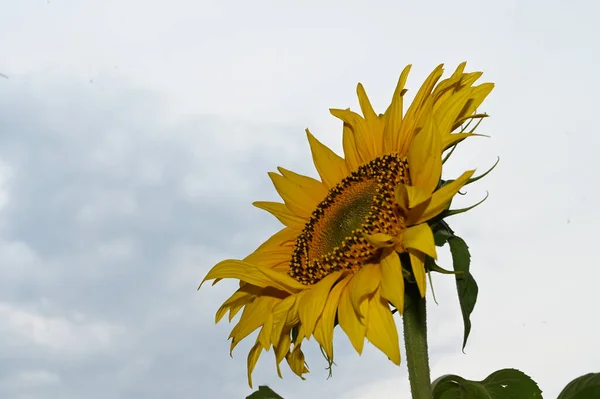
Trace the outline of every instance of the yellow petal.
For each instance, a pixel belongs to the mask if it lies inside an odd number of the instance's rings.
[[[377,248],[381,248],[390,247],[394,245],[394,237],[388,234],[382,233],[376,233],[374,234],[364,234],[363,237],[371,244]]]
[[[357,352],[361,355],[364,345],[364,340],[366,331],[366,327],[360,321],[351,303],[349,292],[350,288],[348,284],[343,291],[340,298],[340,303],[338,309],[338,320],[341,328],[346,334]],[[368,305],[367,301],[363,301],[361,312],[368,317]]]
[[[302,230],[293,228],[287,227],[281,230],[273,235],[259,246],[254,252],[264,249],[269,248],[274,248],[287,245],[292,245],[300,234]]]
[[[423,203],[431,198],[431,194],[423,190],[418,187],[405,185],[400,183],[395,187],[394,191],[395,201],[405,213],[411,209]]]
[[[337,313],[339,303],[341,295],[351,278],[352,277],[347,277],[336,284],[330,292],[321,316],[317,322],[314,333],[314,337],[331,360],[333,357],[333,333],[335,317]]]
[[[375,158],[379,154],[375,154],[372,134],[370,132],[367,127],[366,121],[358,114],[349,110],[334,109],[330,109],[330,113],[334,116],[342,120],[345,124],[349,126],[353,134],[356,149],[362,162],[365,163]]]
[[[291,339],[289,331],[280,337],[280,339],[275,347],[274,353],[275,353],[277,372],[279,377],[282,378],[280,367],[280,364],[289,352],[291,344]]]
[[[383,129],[383,123],[374,111],[362,84],[359,83],[357,87],[357,93],[362,113],[366,122],[367,128],[372,139],[373,146],[372,153],[376,155],[382,153]]]
[[[278,170],[281,174],[285,178],[289,180],[303,189],[307,196],[311,198],[315,206],[324,200],[328,192],[328,189],[322,182],[308,176],[301,175],[294,172],[278,166]]]
[[[381,270],[382,275],[381,282],[381,296],[390,302],[397,309],[400,314],[403,314],[404,306],[404,279],[400,260],[396,251],[390,250],[385,252],[381,260]]]
[[[433,233],[430,227],[427,223],[422,223],[406,229],[403,234],[403,246],[406,248],[412,248],[421,252],[435,259],[437,259],[434,237]]]
[[[266,350],[268,351],[270,347],[272,342],[271,337],[273,326],[273,316],[271,312],[267,316],[265,321],[260,331],[257,339]]]
[[[397,150],[399,154],[406,154],[412,142],[414,133],[418,123],[424,110],[425,105],[428,101],[435,85],[442,75],[443,73],[443,66],[442,64],[435,68],[422,85],[407,111],[400,130],[400,142]]]
[[[363,162],[357,149],[355,140],[354,133],[348,124],[344,123],[343,126],[343,134],[342,141],[345,159],[347,168],[350,172],[356,170]]]
[[[229,337],[232,339],[230,350],[232,351],[238,343],[258,328],[265,323],[267,316],[273,307],[279,300],[275,298],[267,297],[259,297],[253,302],[245,307],[240,320],[232,330]]]
[[[289,263],[293,249],[292,245],[285,247],[277,247],[270,249],[258,250],[247,256],[244,260],[245,262],[266,267],[272,267],[276,265],[280,264],[284,262]]]
[[[259,358],[263,349],[262,345],[258,341],[252,348],[249,353],[247,362],[248,376],[248,383],[251,389],[252,387],[252,373]]]
[[[381,299],[379,293],[379,289],[369,301],[369,313],[368,324],[366,332],[367,339],[375,346],[387,355],[390,360],[398,366],[400,363],[400,353],[398,332],[390,310],[387,301]]]
[[[294,214],[287,208],[285,204],[276,202],[261,201],[252,202],[255,207],[265,210],[270,213],[277,218],[280,222],[286,226],[291,227],[295,227],[301,229],[306,223],[307,219],[298,216]]]
[[[422,129],[412,141],[408,154],[408,158],[409,168],[412,185],[419,188],[428,193],[432,193],[438,185],[442,169],[442,157],[441,138],[437,129],[433,118],[428,118]]]
[[[273,316],[273,326],[271,338],[271,342],[278,342],[284,330],[288,316],[296,301],[297,297],[296,295],[290,295],[274,306],[272,310]]]
[[[297,292],[305,289],[305,286],[286,274],[277,272],[265,267],[258,266],[239,260],[224,260],[213,267],[208,273],[200,285],[201,286],[205,281],[220,278],[231,278],[236,279],[261,287],[273,287],[277,289],[291,293]]]
[[[457,179],[445,185],[433,193],[430,201],[426,203],[426,207],[423,209],[415,208],[409,215],[409,224],[418,224],[431,219],[440,214],[447,206],[454,196],[465,184],[474,173],[474,170],[470,170],[465,172]]]
[[[379,265],[375,264],[368,264],[361,267],[361,268],[353,277],[348,288],[350,299],[354,309],[358,316],[363,317],[365,316],[361,313],[361,303],[365,301],[367,296],[372,295],[374,291],[378,288],[381,280],[381,273]]]
[[[425,255],[422,252],[411,249],[408,250],[410,257],[413,274],[422,297],[425,297],[426,287],[425,259]]]
[[[471,89],[471,97],[465,106],[462,112],[457,115],[457,120],[461,119],[472,114],[481,104],[493,89],[495,85],[492,83],[484,83]],[[458,127],[455,124],[454,128]]]
[[[384,115],[383,119],[384,123],[383,139],[384,153],[396,152],[400,146],[400,139],[399,135],[403,118],[403,97],[405,92],[404,88],[412,65],[408,65],[404,69],[401,74],[394,92],[391,103]]]
[[[308,289],[299,303],[299,315],[306,335],[309,336],[313,333],[317,320],[321,315],[325,306],[331,288],[339,278],[343,272],[339,271],[330,274]]]
[[[308,130],[306,130],[315,166],[324,184],[330,189],[348,175],[348,169],[346,165],[346,161],[316,139]]]
[[[318,202],[314,201],[308,193],[306,189],[278,174],[270,171],[269,175],[277,191],[290,211],[296,215],[306,219],[310,218],[311,214]]]
[[[303,374],[308,372],[308,370],[305,366],[305,358],[303,353],[301,349],[301,345],[295,345],[293,350],[286,357],[286,359],[290,368],[295,374],[304,379]]]
[[[451,133],[454,125],[465,106],[471,96],[472,88],[465,88],[456,93],[454,93],[439,107],[435,113],[435,118],[441,133],[446,135]]]
[[[256,295],[260,291],[260,287],[256,287],[251,285],[247,285],[243,288],[240,288],[229,297],[218,310],[216,314],[215,323],[218,323],[225,314],[231,309],[236,307],[240,305],[245,305],[251,302]]]

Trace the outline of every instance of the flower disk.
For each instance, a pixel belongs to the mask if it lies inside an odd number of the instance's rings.
[[[362,116],[349,110],[332,109],[330,113],[343,121],[343,159],[306,131],[319,180],[281,168],[269,175],[283,202],[254,202],[256,206],[271,213],[285,226],[243,260],[231,259],[220,262],[209,271],[203,281],[227,278],[238,280],[241,286],[216,312],[217,323],[228,312],[230,322],[241,309],[241,317],[231,332],[231,351],[242,340],[258,329],[258,336],[248,355],[248,382],[252,387],[252,372],[262,352],[273,348],[277,373],[281,376],[280,363],[285,359],[291,370],[302,378],[308,370],[302,349],[303,340],[315,337],[331,367],[333,363],[333,330],[338,323],[360,355],[366,338],[396,364],[400,363],[399,338],[391,307],[403,314],[405,280],[417,286],[423,298],[426,292],[427,259],[437,257],[432,225],[444,217],[455,194],[470,181],[474,171],[470,170],[451,180],[441,181],[443,153],[476,133],[465,130],[471,121],[484,118],[475,111],[494,87],[492,83],[474,84],[482,74],[478,72],[465,73],[463,62],[449,78],[440,81],[443,71],[441,64],[426,79],[407,110],[402,111],[409,66],[402,71],[390,105],[384,114],[376,115],[361,84],[356,87]]]
[[[370,262],[376,262],[379,248],[369,242],[364,236],[379,233],[383,233],[396,236],[404,227],[404,218],[399,207],[394,200],[394,189],[399,184],[408,184],[408,161],[392,153],[375,159],[360,167],[330,190],[325,199],[318,205],[296,241],[288,274],[303,284],[314,284],[333,272],[343,270],[357,271],[361,266]]]

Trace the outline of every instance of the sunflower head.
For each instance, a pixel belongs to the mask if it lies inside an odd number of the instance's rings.
[[[242,309],[241,317],[231,333],[231,350],[243,339],[256,330],[260,330],[248,357],[248,381],[252,386],[251,373],[262,351],[274,349],[277,372],[281,376],[279,365],[285,359],[293,372],[302,377],[308,370],[301,347],[304,340],[314,336],[331,365],[333,361],[333,330],[338,323],[360,355],[366,338],[396,364],[400,363],[398,335],[391,307],[403,313],[405,284],[415,284],[423,298],[426,292],[426,275],[432,260],[437,258],[433,229],[448,215],[451,201],[461,188],[472,181],[473,170],[466,171],[453,180],[441,180],[444,152],[476,133],[467,125],[483,118],[476,110],[493,88],[492,83],[474,84],[482,73],[465,73],[463,62],[449,78],[440,81],[443,71],[441,64],[432,72],[418,91],[407,111],[403,111],[404,88],[411,66],[406,67],[401,74],[390,105],[384,114],[375,114],[361,83],[357,89],[362,116],[350,110],[334,109],[330,112],[343,121],[343,158],[321,143],[307,130],[308,140],[320,181],[282,168],[269,174],[283,202],[255,202],[254,205],[272,214],[285,226],[243,260],[225,260],[213,267],[203,280],[237,279],[241,287],[217,310],[217,322],[228,312],[230,321]]]

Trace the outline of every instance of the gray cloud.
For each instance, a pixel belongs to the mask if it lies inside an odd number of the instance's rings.
[[[224,282],[196,293],[196,285],[211,265],[223,258],[242,257],[278,228],[276,220],[249,205],[253,200],[277,198],[265,173],[279,165],[315,176],[303,131],[307,125],[322,141],[340,150],[339,122],[327,114],[327,107],[358,107],[353,97],[355,81],[362,80],[379,111],[386,105],[399,71],[407,62],[415,63],[409,84],[412,90],[435,64],[446,61],[448,71],[465,58],[497,85],[484,109],[493,116],[481,128],[493,138],[467,142],[447,168],[450,176],[472,167],[482,170],[501,155],[499,168],[455,204],[468,205],[490,191],[488,202],[468,215],[450,222],[472,247],[473,271],[481,287],[466,355],[461,354],[462,324],[451,279],[434,276],[438,305],[430,305],[430,341],[434,376],[450,372],[481,379],[497,368],[518,367],[536,379],[547,397],[554,397],[570,378],[596,369],[598,323],[591,310],[597,302],[596,232],[600,214],[596,205],[598,160],[597,115],[599,82],[597,75],[596,6],[590,3],[504,2],[483,5],[472,1],[373,5],[350,1],[326,6],[309,2],[293,9],[267,1],[228,4],[177,0],[164,4],[132,1],[88,4],[73,2],[16,2],[4,8],[0,20],[2,70],[10,79],[0,79],[0,396],[14,398],[84,398],[243,397],[248,394],[244,365],[248,343],[242,343],[230,360],[226,339],[231,326],[212,324],[214,312],[236,283]],[[256,384],[269,383],[286,397],[391,398],[408,391],[405,366],[395,367],[369,344],[360,359],[342,334],[336,332],[337,368],[329,381],[317,348],[306,345],[311,373],[305,383],[286,372],[283,382],[275,376],[271,353],[264,354],[254,375]],[[440,250],[441,261],[448,265],[448,255]]]

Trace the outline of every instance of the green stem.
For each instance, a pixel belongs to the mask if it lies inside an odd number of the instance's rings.
[[[406,358],[412,395],[412,399],[432,399],[432,395],[427,340],[426,317],[426,304],[425,299],[420,296],[418,289],[415,284],[406,284],[405,306],[403,318],[404,330],[404,336],[406,351]]]

